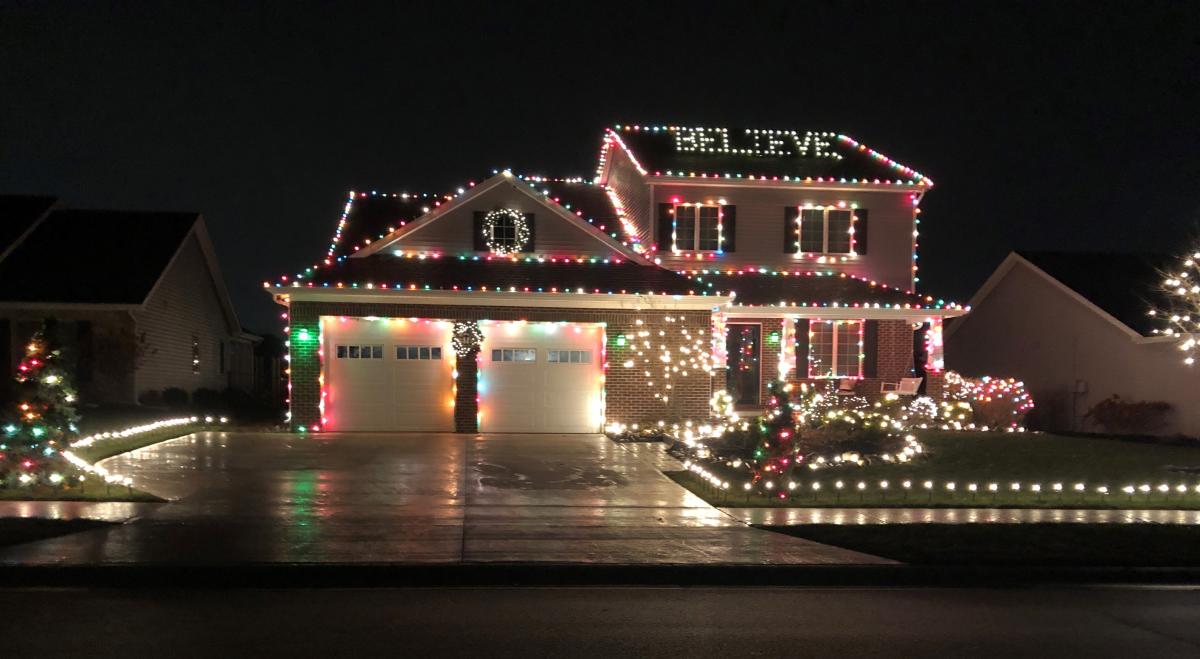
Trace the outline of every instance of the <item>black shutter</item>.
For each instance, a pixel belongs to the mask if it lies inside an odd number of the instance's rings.
[[[795,379],[802,379],[807,378],[808,372],[810,321],[806,319],[800,319],[796,321],[795,332],[796,349],[795,350],[796,363],[795,370]]]
[[[857,209],[854,213],[856,220],[854,226],[855,253],[861,255],[867,254],[868,238],[868,213],[867,209]]]
[[[658,206],[658,216],[657,243],[659,252],[672,251],[674,247],[673,240],[674,223],[673,208],[673,204],[667,203],[660,203]]]
[[[535,215],[534,213],[525,213],[524,218],[529,231],[529,235],[527,240],[524,245],[522,245],[521,251],[526,252],[534,252],[536,244]]]
[[[723,252],[734,252],[736,244],[736,206],[730,205],[721,206],[722,220],[722,237],[724,241],[723,248]]]
[[[483,220],[486,212],[481,211],[475,211],[473,215],[473,246],[475,251],[489,251],[486,238],[483,234]]]
[[[798,253],[797,221],[799,214],[799,208],[795,206],[789,206],[784,208],[784,253]]]
[[[866,320],[865,323],[863,337],[863,377],[868,378],[873,378],[878,377],[878,321],[874,320]]]

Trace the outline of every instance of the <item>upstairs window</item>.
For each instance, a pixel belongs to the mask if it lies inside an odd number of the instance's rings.
[[[516,218],[507,214],[502,214],[495,218],[491,227],[490,243],[494,249],[499,248],[508,252],[517,252],[520,247],[517,234]]]
[[[674,250],[679,251],[720,251],[722,241],[721,218],[721,210],[719,206],[699,205],[674,205]]]
[[[826,208],[803,208],[799,216],[799,252],[808,253],[835,254],[853,254],[853,211],[848,209]]]

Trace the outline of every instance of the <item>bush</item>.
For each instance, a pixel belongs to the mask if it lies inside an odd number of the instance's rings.
[[[164,404],[163,395],[161,391],[157,390],[145,390],[139,394],[137,400],[140,405],[151,407],[162,407]]]
[[[1117,394],[1101,401],[1091,408],[1084,418],[1090,419],[1108,432],[1128,434],[1149,433],[1162,429],[1166,424],[1166,417],[1172,408],[1169,403],[1162,401],[1124,401]]]
[[[958,418],[958,423],[950,422],[953,427],[969,427],[960,411],[963,401],[969,404],[971,418],[975,427],[983,427],[994,430],[1012,430],[1024,428],[1026,414],[1035,407],[1033,400],[1026,390],[1024,383],[1013,378],[997,378],[989,376],[978,378],[966,378],[952,371],[947,371],[945,375],[945,400],[942,405],[944,420],[948,414]]]
[[[224,400],[220,392],[212,389],[204,388],[197,388],[192,395],[192,402],[197,411],[202,412],[224,411],[225,407]]]
[[[183,389],[176,387],[172,387],[162,391],[162,402],[169,408],[176,410],[188,407],[189,398],[188,393]]]

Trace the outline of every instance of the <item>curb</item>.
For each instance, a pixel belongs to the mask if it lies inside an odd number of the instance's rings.
[[[1016,587],[1033,585],[1200,584],[1200,568],[1061,568],[1057,567],[881,566],[844,565],[828,566],[724,565],[716,566],[668,565],[490,564],[385,564],[108,565],[104,566],[0,566],[0,588],[53,587],[149,588],[366,588],[488,586],[721,586],[750,587]]]

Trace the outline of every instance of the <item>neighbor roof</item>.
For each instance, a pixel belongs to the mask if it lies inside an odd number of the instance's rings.
[[[136,305],[143,302],[199,218],[197,213],[141,212],[67,209],[51,211],[0,263],[0,302],[17,302]]]
[[[930,186],[934,183],[928,177],[873,150],[847,136],[830,132],[744,128],[618,125],[608,131],[605,142],[606,149],[614,143],[624,146],[646,173],[658,176],[685,176],[781,180],[797,182],[910,185]]]
[[[624,294],[645,293],[683,295],[698,293],[701,288],[688,278],[657,266],[623,261],[615,262],[596,259],[541,261],[532,258],[482,257],[432,257],[398,256],[382,253],[362,258],[346,259],[330,267],[317,270],[299,285],[306,287],[378,288],[420,290],[615,293]]]
[[[846,274],[829,271],[768,271],[752,270],[711,271],[703,270],[687,272],[693,280],[702,285],[704,293],[725,295],[733,292],[737,294],[733,301],[734,305],[757,306],[839,307],[868,307],[918,309],[962,309],[959,305]]]
[[[19,195],[0,195],[0,258],[56,204],[56,198],[49,196]]]
[[[1147,313],[1151,308],[1166,308],[1168,302],[1161,288],[1162,277],[1160,269],[1171,264],[1170,257],[1155,254],[1029,251],[1017,251],[1018,255],[1095,305],[1131,329],[1145,336],[1151,335],[1154,328],[1159,327]]]

